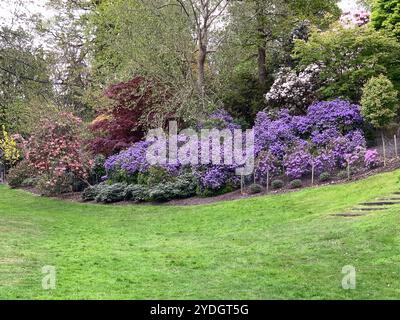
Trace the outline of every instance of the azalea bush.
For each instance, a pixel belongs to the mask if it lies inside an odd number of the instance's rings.
[[[88,184],[87,180],[93,163],[89,153],[85,150],[84,141],[81,134],[82,122],[80,118],[76,117],[70,113],[60,113],[56,119],[44,119],[30,138],[26,141],[24,146],[25,158],[29,165],[35,169],[36,175],[41,177],[40,183],[41,189],[49,193],[58,193],[65,192],[68,187],[72,190],[72,181],[76,179]]]
[[[305,115],[294,115],[287,109],[269,112],[259,112],[256,117],[254,129],[255,137],[255,180],[259,183],[266,184],[268,177],[270,182],[281,178],[286,181],[297,180],[310,175],[313,168],[316,176],[326,173],[346,169],[349,164],[352,168],[370,166],[364,159],[367,153],[366,142],[362,129],[364,124],[360,111],[360,106],[343,100],[317,102],[309,106]],[[216,164],[188,164],[182,163],[180,158],[175,164],[162,164],[152,165],[147,161],[146,153],[154,140],[134,142],[129,148],[107,158],[105,162],[108,183],[124,183],[137,186],[134,190],[146,190],[147,200],[165,201],[177,197],[187,197],[196,193],[203,196],[208,196],[230,191],[240,186],[241,178],[235,172],[241,166],[235,163],[230,165]],[[219,110],[209,116],[208,120],[198,123],[197,128],[213,128],[233,130],[239,128],[232,117],[224,111]],[[182,182],[181,177],[188,174],[193,178],[190,182],[190,192],[183,192],[185,188],[176,187]],[[181,134],[178,138],[178,147],[187,142],[188,136]],[[198,145],[200,157],[206,141],[198,140]],[[223,150],[218,150],[222,161],[224,157]],[[209,148],[210,156],[213,151],[210,143]],[[165,145],[168,146],[168,138]],[[295,185],[300,186],[296,181]]]
[[[365,152],[364,159],[365,166],[372,169],[380,165],[381,163],[381,158],[377,150],[375,149],[371,150],[368,150]]]
[[[319,74],[322,68],[316,63],[308,66],[302,71],[298,73],[296,71],[289,68],[283,68],[279,71],[269,92],[265,96],[267,104],[271,107],[286,108],[295,113],[304,113],[309,105],[316,99],[316,90],[320,88]]]
[[[146,153],[153,140],[135,142],[131,147],[107,158],[105,162],[105,168],[107,172],[107,178],[113,182],[143,183],[147,184],[147,182],[143,182],[143,177],[151,175],[151,171],[155,168],[150,165],[146,159]],[[188,171],[197,177],[198,181],[199,192],[207,191],[207,193],[219,190],[227,185],[236,186],[238,183],[238,178],[235,174],[235,170],[241,165],[233,164],[228,166],[215,164],[204,164],[192,165],[182,164],[179,158],[175,164],[159,164],[158,167],[165,170],[170,175],[174,177],[181,175]],[[234,119],[224,110],[218,110],[209,116],[207,121],[198,122],[197,129],[215,128],[233,130],[241,127],[234,123]],[[178,147],[187,142],[187,137],[184,135],[178,135]],[[201,150],[205,148],[206,141],[199,139],[198,144],[199,154],[201,157]],[[209,144],[210,158],[212,153],[212,144]],[[223,163],[223,153],[221,153],[221,163]]]
[[[255,122],[255,148],[257,159],[256,177],[260,179],[265,178],[265,172],[269,171],[270,177],[282,170],[288,178],[300,178],[310,173],[313,166],[316,174],[344,167],[350,160],[352,164],[362,159],[366,144],[362,131],[363,121],[360,111],[360,106],[341,100],[329,101],[317,102],[311,105],[304,116],[294,116],[286,109],[273,113],[260,112]]]

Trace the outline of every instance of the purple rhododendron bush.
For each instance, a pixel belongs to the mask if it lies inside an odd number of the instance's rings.
[[[343,100],[317,102],[311,105],[304,116],[293,115],[286,109],[273,112],[259,112],[255,120],[254,131],[254,148],[255,162],[253,172],[249,175],[254,182],[265,186],[270,185],[275,179],[282,179],[289,185],[290,181],[297,179],[310,179],[312,173],[317,181],[318,176],[332,176],[350,168],[352,174],[379,166],[381,162],[377,150],[367,150],[363,130],[364,122],[360,112],[360,106]],[[129,148],[107,158],[104,164],[106,175],[102,177],[104,185],[121,184],[140,186],[148,195],[136,200],[161,200],[150,196],[152,190],[157,189],[157,195],[167,193],[166,187],[174,189],[180,177],[190,180],[191,188],[189,193],[178,188],[168,196],[162,196],[163,200],[197,195],[210,196],[234,190],[240,187],[242,177],[236,173],[236,169],[242,167],[242,164],[233,163],[229,165],[223,164],[224,157],[223,148],[219,149],[221,164],[194,164],[181,163],[179,157],[176,162],[151,165],[146,158],[146,152],[153,142],[149,141],[141,141],[134,144]],[[209,120],[197,124],[196,129],[215,128],[232,132],[240,128],[226,111],[219,110],[209,116]],[[178,137],[178,145],[186,144],[189,137],[182,133]],[[203,144],[211,142],[201,140],[197,142],[200,157]],[[88,200],[94,199],[91,193]],[[211,149],[211,143],[206,145]]]
[[[90,151],[90,141],[81,130],[82,120],[70,114],[61,113],[61,121],[46,120],[28,140],[19,141],[24,160],[9,172],[14,187],[25,186],[36,186],[44,194],[50,195],[73,191],[83,191],[82,200],[108,203],[122,201],[164,201],[195,196],[213,196],[240,189],[244,192],[261,192],[263,188],[299,188],[312,177],[313,183],[324,182],[347,175],[360,173],[376,168],[383,163],[377,149],[368,149],[364,133],[365,122],[361,114],[361,106],[342,100],[317,102],[310,105],[304,115],[293,115],[289,109],[262,111],[257,114],[252,132],[254,141],[250,141],[237,122],[227,111],[220,109],[212,113],[203,121],[198,121],[190,133],[185,130],[179,131],[176,137],[177,148],[192,146],[182,153],[178,152],[174,161],[167,157],[159,163],[149,161],[148,154],[157,143],[165,142],[165,155],[169,155],[170,137],[146,137],[123,150],[105,158]],[[200,134],[203,130],[224,132],[235,138],[238,132],[243,134],[239,136],[240,151],[225,149],[225,142],[235,144],[227,138],[219,137],[215,145],[211,135],[204,139]],[[250,172],[240,173],[246,166],[250,154],[255,155]],[[192,162],[193,150],[195,159],[207,158],[207,162]],[[246,155],[246,142],[254,144],[250,152]],[[164,149],[156,147],[155,155],[160,156]],[[192,142],[192,133],[198,134],[199,139]],[[255,186],[247,188],[252,182]]]

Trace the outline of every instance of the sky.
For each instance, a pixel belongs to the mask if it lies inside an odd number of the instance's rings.
[[[16,7],[15,3],[17,2],[14,0],[0,0],[0,24],[5,23],[10,23],[13,15],[13,11],[14,11]],[[52,13],[50,10],[44,8],[44,4],[46,3],[46,0],[22,0],[27,6],[30,13],[41,13],[47,17],[51,17]],[[340,5],[343,11],[350,11],[353,9],[357,8],[356,0],[341,0]]]

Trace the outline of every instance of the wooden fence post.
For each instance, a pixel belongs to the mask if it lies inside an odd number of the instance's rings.
[[[348,180],[350,180],[350,161],[347,161],[347,172]]]
[[[383,150],[384,166],[385,168],[386,166],[386,146],[384,137],[383,132],[382,130],[381,134],[382,142]]]
[[[269,169],[267,169],[267,181],[266,190],[268,193],[269,189]]]
[[[314,169],[315,171],[314,166],[314,162],[312,162],[311,171],[311,185],[314,185]]]
[[[395,151],[395,155],[397,159],[398,158],[398,154],[397,143],[397,136],[395,133],[394,138]]]

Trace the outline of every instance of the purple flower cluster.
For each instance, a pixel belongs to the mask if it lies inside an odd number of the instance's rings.
[[[381,159],[377,150],[375,149],[371,150],[367,150],[365,153],[364,158],[364,163],[366,167],[370,168],[374,168],[378,166],[381,162]]]
[[[210,166],[212,167],[208,167],[205,171],[201,172],[198,174],[201,185],[205,188],[211,189],[212,190],[216,190],[224,186],[229,178],[229,175],[226,169],[222,166]]]
[[[322,150],[317,156],[313,158],[312,162],[314,166],[314,169],[316,174],[320,174],[324,172],[328,172],[332,171],[336,166],[337,168],[336,161],[336,160],[333,154],[330,150]]]
[[[141,141],[134,144],[134,145],[118,154],[111,156],[106,160],[104,165],[107,172],[118,170],[123,170],[132,175],[138,172],[144,172],[148,170],[149,165],[146,160],[146,150],[150,143],[145,141]]]
[[[259,161],[255,170],[256,179],[264,184],[267,180],[267,176],[272,177],[280,173],[279,165],[279,161],[277,159],[274,155],[270,153],[266,153],[259,157]]]
[[[291,178],[296,179],[300,178],[306,174],[311,172],[312,158],[308,150],[299,147],[296,150],[285,157],[283,165],[284,165],[286,175]]]
[[[325,130],[335,128],[343,133],[346,131],[353,130],[361,125],[363,121],[360,111],[360,106],[351,103],[343,100],[336,100],[332,101],[324,101],[313,104],[308,109],[307,116],[314,131],[315,130]]]
[[[257,115],[255,123],[255,151],[258,158],[258,171],[262,173],[269,160],[264,158],[265,154],[275,156],[274,166],[283,168],[286,175],[292,178],[299,178],[310,172],[313,163],[316,173],[332,170],[336,167],[342,167],[349,161],[353,163],[357,162],[363,154],[366,144],[364,136],[360,129],[363,123],[359,106],[340,100],[319,102],[310,106],[306,115],[302,116],[291,116],[289,111],[285,109],[274,115],[261,112]]]

